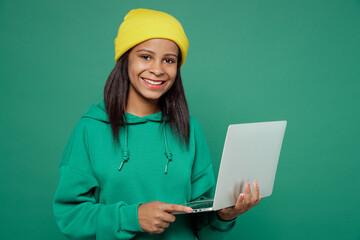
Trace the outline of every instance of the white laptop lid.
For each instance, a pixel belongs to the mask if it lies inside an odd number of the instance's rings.
[[[272,193],[279,156],[287,123],[287,121],[275,121],[271,122],[250,123],[242,124],[231,124],[228,128],[221,161],[214,200],[213,211],[232,206],[236,203],[237,198],[241,192],[244,192],[246,183],[249,182],[252,190],[252,181],[257,180],[259,185],[260,193],[263,197],[270,196]]]

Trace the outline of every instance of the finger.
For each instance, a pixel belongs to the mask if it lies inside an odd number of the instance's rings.
[[[261,199],[262,199],[262,197],[264,196],[260,195],[258,201],[252,206],[255,206],[259,204]]]
[[[157,228],[152,232],[150,233],[155,234],[159,234],[164,232],[166,230],[163,228]]]
[[[246,183],[245,189],[244,204],[247,207],[249,207],[251,203],[251,196],[250,183]]]
[[[162,222],[158,224],[158,228],[165,229],[165,228],[169,227],[169,222],[162,221]]]
[[[164,212],[164,214],[162,216],[162,220],[168,223],[170,223],[175,222],[176,218],[174,215],[166,212]]]
[[[264,196],[260,194],[258,202],[260,202],[260,201],[263,197]]]
[[[256,204],[258,202],[259,198],[259,189],[258,184],[256,179],[253,183],[253,193],[251,201],[252,201],[252,204]]]
[[[222,213],[228,214],[229,213],[234,213],[232,212],[236,211],[235,205],[230,207],[229,207],[218,210],[219,211]]]
[[[170,213],[175,212],[181,212],[188,213],[193,211],[190,207],[186,207],[181,205],[173,204],[165,204],[163,210]]]
[[[238,198],[235,205],[235,209],[241,209],[243,207],[244,201],[244,193],[241,193]]]

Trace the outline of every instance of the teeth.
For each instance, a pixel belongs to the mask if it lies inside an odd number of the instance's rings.
[[[142,78],[144,81],[150,84],[156,85],[160,85],[163,83],[159,81],[159,82],[152,81],[148,79]]]

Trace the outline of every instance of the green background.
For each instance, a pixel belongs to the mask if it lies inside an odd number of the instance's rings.
[[[360,239],[360,210],[359,206],[360,128],[360,0],[292,0],[190,1],[90,1],[0,0],[0,69],[1,125],[0,144],[1,148],[0,177],[0,235],[2,239],[65,239],[57,228],[52,215],[52,199],[58,183],[58,166],[62,152],[73,128],[90,104],[95,104],[101,101],[104,84],[114,64],[114,50],[113,41],[124,16],[129,10],[140,7],[165,11],[175,16],[182,23],[190,42],[188,58],[182,70],[185,89],[191,113],[201,124],[206,136],[217,173],[226,131],[227,124],[277,120],[288,120],[288,125],[279,162],[273,195],[263,200],[260,205],[239,217],[236,228],[228,239]]]

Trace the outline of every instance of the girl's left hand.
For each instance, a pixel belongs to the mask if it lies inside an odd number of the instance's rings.
[[[250,183],[247,183],[245,187],[245,194],[243,193],[240,194],[236,202],[235,206],[230,207],[222,209],[218,211],[217,212],[218,216],[221,220],[228,221],[235,219],[237,216],[242,214],[246,212],[253,207],[259,204],[260,201],[263,195],[259,195],[259,188],[256,179],[253,183],[253,193],[251,196]]]

